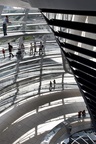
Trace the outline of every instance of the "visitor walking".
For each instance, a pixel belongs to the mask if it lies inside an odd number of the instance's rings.
[[[8,44],[8,48],[9,54],[9,58],[14,57],[13,52],[12,54],[13,47],[9,42]]]

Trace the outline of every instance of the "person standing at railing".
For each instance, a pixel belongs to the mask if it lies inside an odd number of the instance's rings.
[[[4,36],[7,35],[7,24],[10,24],[12,22],[9,22],[9,19],[7,15],[6,15],[3,22],[3,32]]]

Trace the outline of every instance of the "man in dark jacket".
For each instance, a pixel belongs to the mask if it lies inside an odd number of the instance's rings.
[[[14,57],[14,55],[12,53],[13,46],[9,43],[8,44],[8,48],[9,54],[9,58]]]

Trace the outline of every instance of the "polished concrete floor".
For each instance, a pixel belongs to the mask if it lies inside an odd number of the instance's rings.
[[[69,115],[74,113],[76,114],[79,112],[78,111],[86,109],[84,102],[74,102],[76,101],[65,104],[64,101],[65,98],[71,98],[75,97],[80,96],[80,94],[79,90],[75,89],[76,90],[69,89],[71,90],[67,90],[60,92],[55,93],[47,95],[39,96],[21,103],[18,103],[18,105],[16,105],[11,109],[1,116],[0,121],[0,144],[22,144],[20,143],[27,144],[40,144],[43,140],[47,133],[54,127],[61,122],[65,120],[64,119],[69,113]]]

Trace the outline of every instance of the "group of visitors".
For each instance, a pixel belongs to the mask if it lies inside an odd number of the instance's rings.
[[[39,49],[39,52],[37,49],[37,46],[35,41],[34,44],[30,43],[30,55],[31,55],[35,56],[37,52],[38,53],[40,54],[38,55],[41,55],[45,53],[45,50],[42,42],[41,41],[39,47],[38,45]],[[22,42],[20,47],[19,45],[18,52],[17,50],[16,55],[17,59],[23,59],[24,55],[26,54],[25,49],[25,47],[23,43]],[[9,42],[8,44],[9,58],[14,57],[13,52],[12,54],[13,47]],[[6,52],[4,48],[2,50],[3,57],[5,58],[5,52]]]
[[[8,48],[9,54],[9,58],[14,57],[13,52],[12,54],[13,47],[9,42],[8,44]],[[5,49],[3,47],[2,52],[2,53],[5,59]]]
[[[51,81],[50,80],[49,87],[49,91],[52,91],[52,89],[55,89],[56,83],[55,79],[54,81],[53,79],[53,85]]]
[[[81,118],[81,116],[84,117],[86,116],[86,113],[84,109],[83,111],[79,111],[78,114],[78,118]]]
[[[25,52],[25,48],[23,43],[22,43],[20,48],[18,50],[16,54],[17,59],[18,58],[23,57],[23,56]],[[13,51],[13,47],[9,42],[8,45],[9,59],[10,59],[14,57],[14,54],[12,53]],[[4,59],[5,57],[5,49],[3,47],[2,52]]]
[[[40,45],[38,46],[37,45],[36,42],[32,42],[34,43],[30,43],[30,55],[36,56],[35,55],[38,53],[40,57],[42,54],[45,54],[45,48],[42,41],[41,43],[40,41]],[[25,48],[23,43],[22,43],[20,48],[19,46],[18,52],[17,50],[16,56],[18,59],[22,59],[24,56],[25,52]],[[12,23],[10,22],[8,16],[6,15],[3,22],[3,33],[5,37],[7,34],[7,24],[8,24]],[[12,54],[13,47],[9,42],[8,44],[9,58],[14,57],[13,52]],[[5,58],[5,52],[6,52],[4,48],[2,50],[3,57]],[[39,47],[39,50],[37,50],[37,46],[38,47]]]
[[[37,50],[37,45],[35,41],[34,43],[30,43],[30,55],[31,55],[35,56],[37,52],[38,53],[39,52],[39,56],[46,53],[45,52],[44,46],[42,42],[41,41],[39,47],[39,51],[38,52]]]

